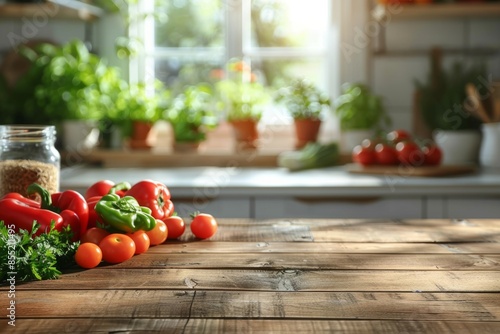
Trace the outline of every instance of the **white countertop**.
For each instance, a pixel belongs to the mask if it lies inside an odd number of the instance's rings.
[[[443,177],[418,177],[350,174],[342,166],[293,172],[280,168],[230,168],[208,167],[166,168],[103,168],[78,166],[64,169],[61,173],[61,190],[74,189],[84,193],[86,188],[95,182],[106,179],[116,182],[128,181],[132,184],[143,179],[152,179],[166,184],[173,196],[182,197],[203,194],[209,196],[268,196],[273,195],[310,197],[359,196],[391,196],[430,195],[434,196],[447,195],[500,195],[500,169],[480,170],[475,173],[457,176]]]

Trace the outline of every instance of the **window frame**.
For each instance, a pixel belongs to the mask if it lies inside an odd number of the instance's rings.
[[[353,27],[365,25],[371,8],[368,0],[355,0],[349,1],[333,0],[329,1],[329,19],[326,45],[324,49],[308,50],[301,48],[255,48],[245,47],[243,42],[244,26],[249,24],[242,13],[242,6],[250,6],[250,0],[225,0],[224,6],[226,6],[225,48],[221,48],[218,52],[223,64],[233,57],[244,58],[261,57],[261,59],[277,59],[281,58],[294,59],[305,58],[309,56],[326,58],[326,83],[327,93],[332,99],[340,94],[341,83],[356,81],[369,82],[369,47],[363,49],[349,61],[342,55],[341,44],[353,40]],[[209,53],[213,57],[214,48],[163,48],[155,51],[154,40],[154,34],[145,34],[148,24],[154,26],[154,18],[148,16],[143,20],[129,24],[129,36],[140,39],[145,36],[143,52],[129,61],[129,81],[134,82],[140,82],[153,83],[155,79],[154,72],[154,63],[151,58],[158,54],[163,57],[174,56],[180,56],[197,53],[200,58]],[[327,132],[335,132],[326,137],[330,140],[338,140],[339,133],[336,119],[330,112],[326,117]],[[139,0],[137,4],[129,6],[129,10],[133,13],[148,13],[155,1],[145,0]]]

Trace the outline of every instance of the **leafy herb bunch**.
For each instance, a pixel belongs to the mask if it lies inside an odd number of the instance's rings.
[[[170,107],[164,111],[164,117],[171,125],[173,129],[175,140],[178,142],[199,142],[206,139],[206,132],[211,129],[215,128],[218,123],[214,111],[214,106],[213,91],[210,85],[201,83],[197,85],[186,86],[183,92],[177,95],[173,100]]]
[[[335,110],[340,122],[340,126],[341,130],[370,129],[382,130],[383,125],[388,126],[391,124],[391,120],[386,111],[380,96],[373,94],[367,85],[360,83],[344,83],[342,93],[335,101]]]
[[[330,106],[331,102],[329,97],[310,81],[303,79],[294,79],[288,87],[283,87],[277,91],[277,95],[275,97],[276,102],[281,103],[286,107],[291,115],[295,119],[320,119],[325,108]]]
[[[59,277],[62,269],[70,267],[75,264],[74,259],[74,255],[80,243],[71,241],[72,234],[69,227],[60,232],[53,228],[49,231],[38,236],[34,235],[40,226],[35,220],[31,232],[22,229],[19,233],[13,233],[13,230],[2,221],[0,221],[0,284],[6,282],[6,280],[15,275],[15,281],[26,281],[35,280],[54,279]]]
[[[227,70],[224,74],[226,78],[216,83],[216,87],[219,97],[219,108],[225,112],[226,117],[229,121],[240,120],[245,120],[252,119],[257,121],[261,118],[264,105],[270,101],[270,95],[265,86],[258,81],[258,77],[256,73],[252,71],[250,65],[245,62],[238,59],[231,59],[227,66]]]

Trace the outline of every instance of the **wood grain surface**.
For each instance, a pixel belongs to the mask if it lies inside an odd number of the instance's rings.
[[[100,333],[104,332],[159,333],[333,333],[500,333],[500,220],[345,220],[281,219],[256,221],[236,219],[219,220],[218,234],[207,240],[198,240],[188,231],[181,239],[150,248],[148,252],[118,265],[103,264],[92,270],[73,268],[63,273],[60,279],[16,284],[16,327],[8,326],[6,318],[0,320],[0,333]],[[8,296],[9,286],[0,286],[0,307],[5,310],[9,302]]]

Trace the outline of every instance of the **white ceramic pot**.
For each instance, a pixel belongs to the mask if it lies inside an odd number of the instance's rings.
[[[480,165],[488,167],[500,167],[500,123],[484,123],[482,126],[482,134],[483,134],[481,147],[480,152]]]
[[[433,135],[435,143],[441,148],[443,153],[442,164],[445,165],[463,165],[478,164],[479,152],[481,144],[481,132],[472,130],[459,130],[455,131],[441,130],[436,130]]]
[[[341,153],[346,154],[350,154],[355,146],[361,144],[362,140],[372,138],[374,134],[374,130],[342,130],[340,138],[340,147]]]
[[[79,152],[81,153],[89,150],[93,148],[98,144],[99,136],[98,122],[90,120],[67,120],[62,122],[63,136],[63,146],[66,151],[73,152]]]

